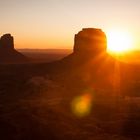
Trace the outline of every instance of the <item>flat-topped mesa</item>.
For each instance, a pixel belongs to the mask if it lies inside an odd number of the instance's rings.
[[[0,39],[0,48],[4,50],[13,50],[14,48],[14,38],[10,35],[12,34],[4,34]]]
[[[0,39],[0,64],[2,63],[6,64],[13,63],[11,64],[18,63],[24,63],[28,62],[28,58],[26,57],[15,49],[14,46],[14,40],[13,36],[10,35],[12,34],[4,34]]]
[[[81,54],[88,54],[86,55],[92,54],[93,57],[93,54],[97,54],[103,52],[105,52],[107,47],[107,41],[105,33],[100,29],[94,28],[83,28],[79,33],[75,35],[74,44],[74,53]]]

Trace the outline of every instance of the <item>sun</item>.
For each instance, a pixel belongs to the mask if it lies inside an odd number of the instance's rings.
[[[112,30],[108,32],[107,33],[107,45],[108,45],[107,49],[109,52],[116,53],[122,53],[130,51],[132,48],[133,44],[132,41],[133,43],[132,39],[133,40],[131,36],[128,32],[116,30]]]

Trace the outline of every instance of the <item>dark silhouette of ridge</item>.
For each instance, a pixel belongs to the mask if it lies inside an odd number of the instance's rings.
[[[74,40],[74,44],[73,53],[67,57],[63,59],[74,59],[74,61],[80,61],[87,62],[87,61],[92,59],[93,60],[97,57],[101,56],[104,57],[109,57],[113,59],[107,52],[106,50],[107,48],[107,39],[105,34],[101,29],[93,28],[83,28],[82,31],[78,32],[78,34],[76,34]]]
[[[14,45],[14,38],[10,35],[12,34],[4,34],[0,39],[0,63],[24,63],[28,61],[27,57],[26,57],[22,54],[15,50]]]
[[[91,53],[92,57],[94,53],[95,54],[105,51],[106,51],[107,45],[106,46],[107,42],[106,44],[107,41],[105,33],[100,29],[92,28],[83,28],[83,30],[79,32],[79,33],[75,35],[74,44],[74,53],[80,53],[82,54],[83,52],[85,56],[87,52],[88,55],[90,55]]]
[[[0,72],[0,124],[1,140],[16,140],[14,139],[23,140],[76,140],[95,139],[102,140],[115,139],[117,140],[140,139],[140,106],[139,104],[140,98],[135,97],[136,93],[139,97],[140,90],[139,86],[140,82],[140,66],[129,65],[119,61],[108,54],[106,50],[106,35],[102,30],[93,28],[86,28],[75,35],[75,39],[73,53],[60,60],[49,63],[34,63],[11,65],[0,65]],[[0,45],[2,51],[10,52],[14,50],[11,36],[7,35],[9,39],[7,39],[10,45]],[[130,94],[133,96],[131,100]]]
[[[82,31],[78,32],[79,33],[75,35],[74,42],[73,53],[61,60],[67,64],[74,65],[74,67],[79,67],[79,65],[87,65],[85,66],[89,68],[87,69],[92,69],[93,71],[98,68],[98,67],[104,63],[105,66],[106,64],[111,65],[108,67],[111,67],[112,64],[113,66],[116,60],[113,57],[107,53],[107,39],[105,34],[101,29],[93,28],[83,28]],[[109,68],[108,71],[109,72],[110,72]],[[106,67],[103,68],[106,69]]]
[[[89,85],[94,85],[97,90],[99,89],[103,89],[110,90],[110,94],[112,89],[112,92],[114,87],[113,82],[115,65],[119,65],[122,64],[106,52],[106,48],[107,50],[107,39],[105,34],[101,29],[91,28],[84,28],[79,33],[75,35],[74,42],[74,46],[73,53],[69,55],[60,61],[58,61],[59,65],[56,66],[58,71],[60,68],[62,72],[66,73],[66,72],[77,75],[82,78],[83,82]]]

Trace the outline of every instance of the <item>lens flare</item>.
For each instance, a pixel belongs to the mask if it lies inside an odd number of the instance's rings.
[[[88,94],[81,95],[83,96],[79,96],[75,98],[74,99],[72,102],[72,110],[75,115],[79,117],[83,117],[89,115],[91,111],[92,103],[93,98],[92,95],[87,93]]]

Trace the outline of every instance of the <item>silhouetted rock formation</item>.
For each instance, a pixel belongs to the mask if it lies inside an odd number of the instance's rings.
[[[13,50],[14,48],[14,38],[10,35],[12,34],[6,34],[2,36],[0,40],[0,49],[7,50],[8,51],[9,50]]]
[[[85,54],[83,55],[89,54],[87,55],[92,54],[93,57],[93,54],[97,54],[103,52],[105,52],[107,47],[106,35],[105,34],[101,29],[91,28],[85,28],[77,34],[75,35],[74,44],[74,53]]]
[[[94,60],[96,58],[94,57],[102,56],[97,60],[101,62],[101,59],[104,59],[104,57],[112,57],[108,55],[106,50],[107,48],[107,39],[105,34],[101,29],[93,28],[83,28],[82,31],[78,32],[79,33],[75,35],[74,42],[74,46],[73,53],[67,57],[66,56],[65,60],[72,61],[74,61],[71,63],[77,63],[86,62],[90,59]]]
[[[116,66],[116,62],[119,65],[113,57],[107,53],[107,39],[105,34],[101,29],[91,28],[85,28],[77,34],[75,35],[74,44],[74,49],[72,54],[64,58],[63,61],[64,62],[62,68],[66,67],[66,68],[71,70],[71,73],[76,73],[77,70],[77,75],[85,80],[85,83],[88,83],[88,85],[94,85],[96,88],[101,89],[105,89],[103,88],[109,89],[113,88],[114,85],[112,83],[114,75],[114,70]],[[65,66],[64,64],[65,62]]]
[[[28,59],[23,55],[14,49],[14,38],[10,35],[12,34],[7,34],[3,35],[0,39],[0,63],[22,63],[27,62]]]

